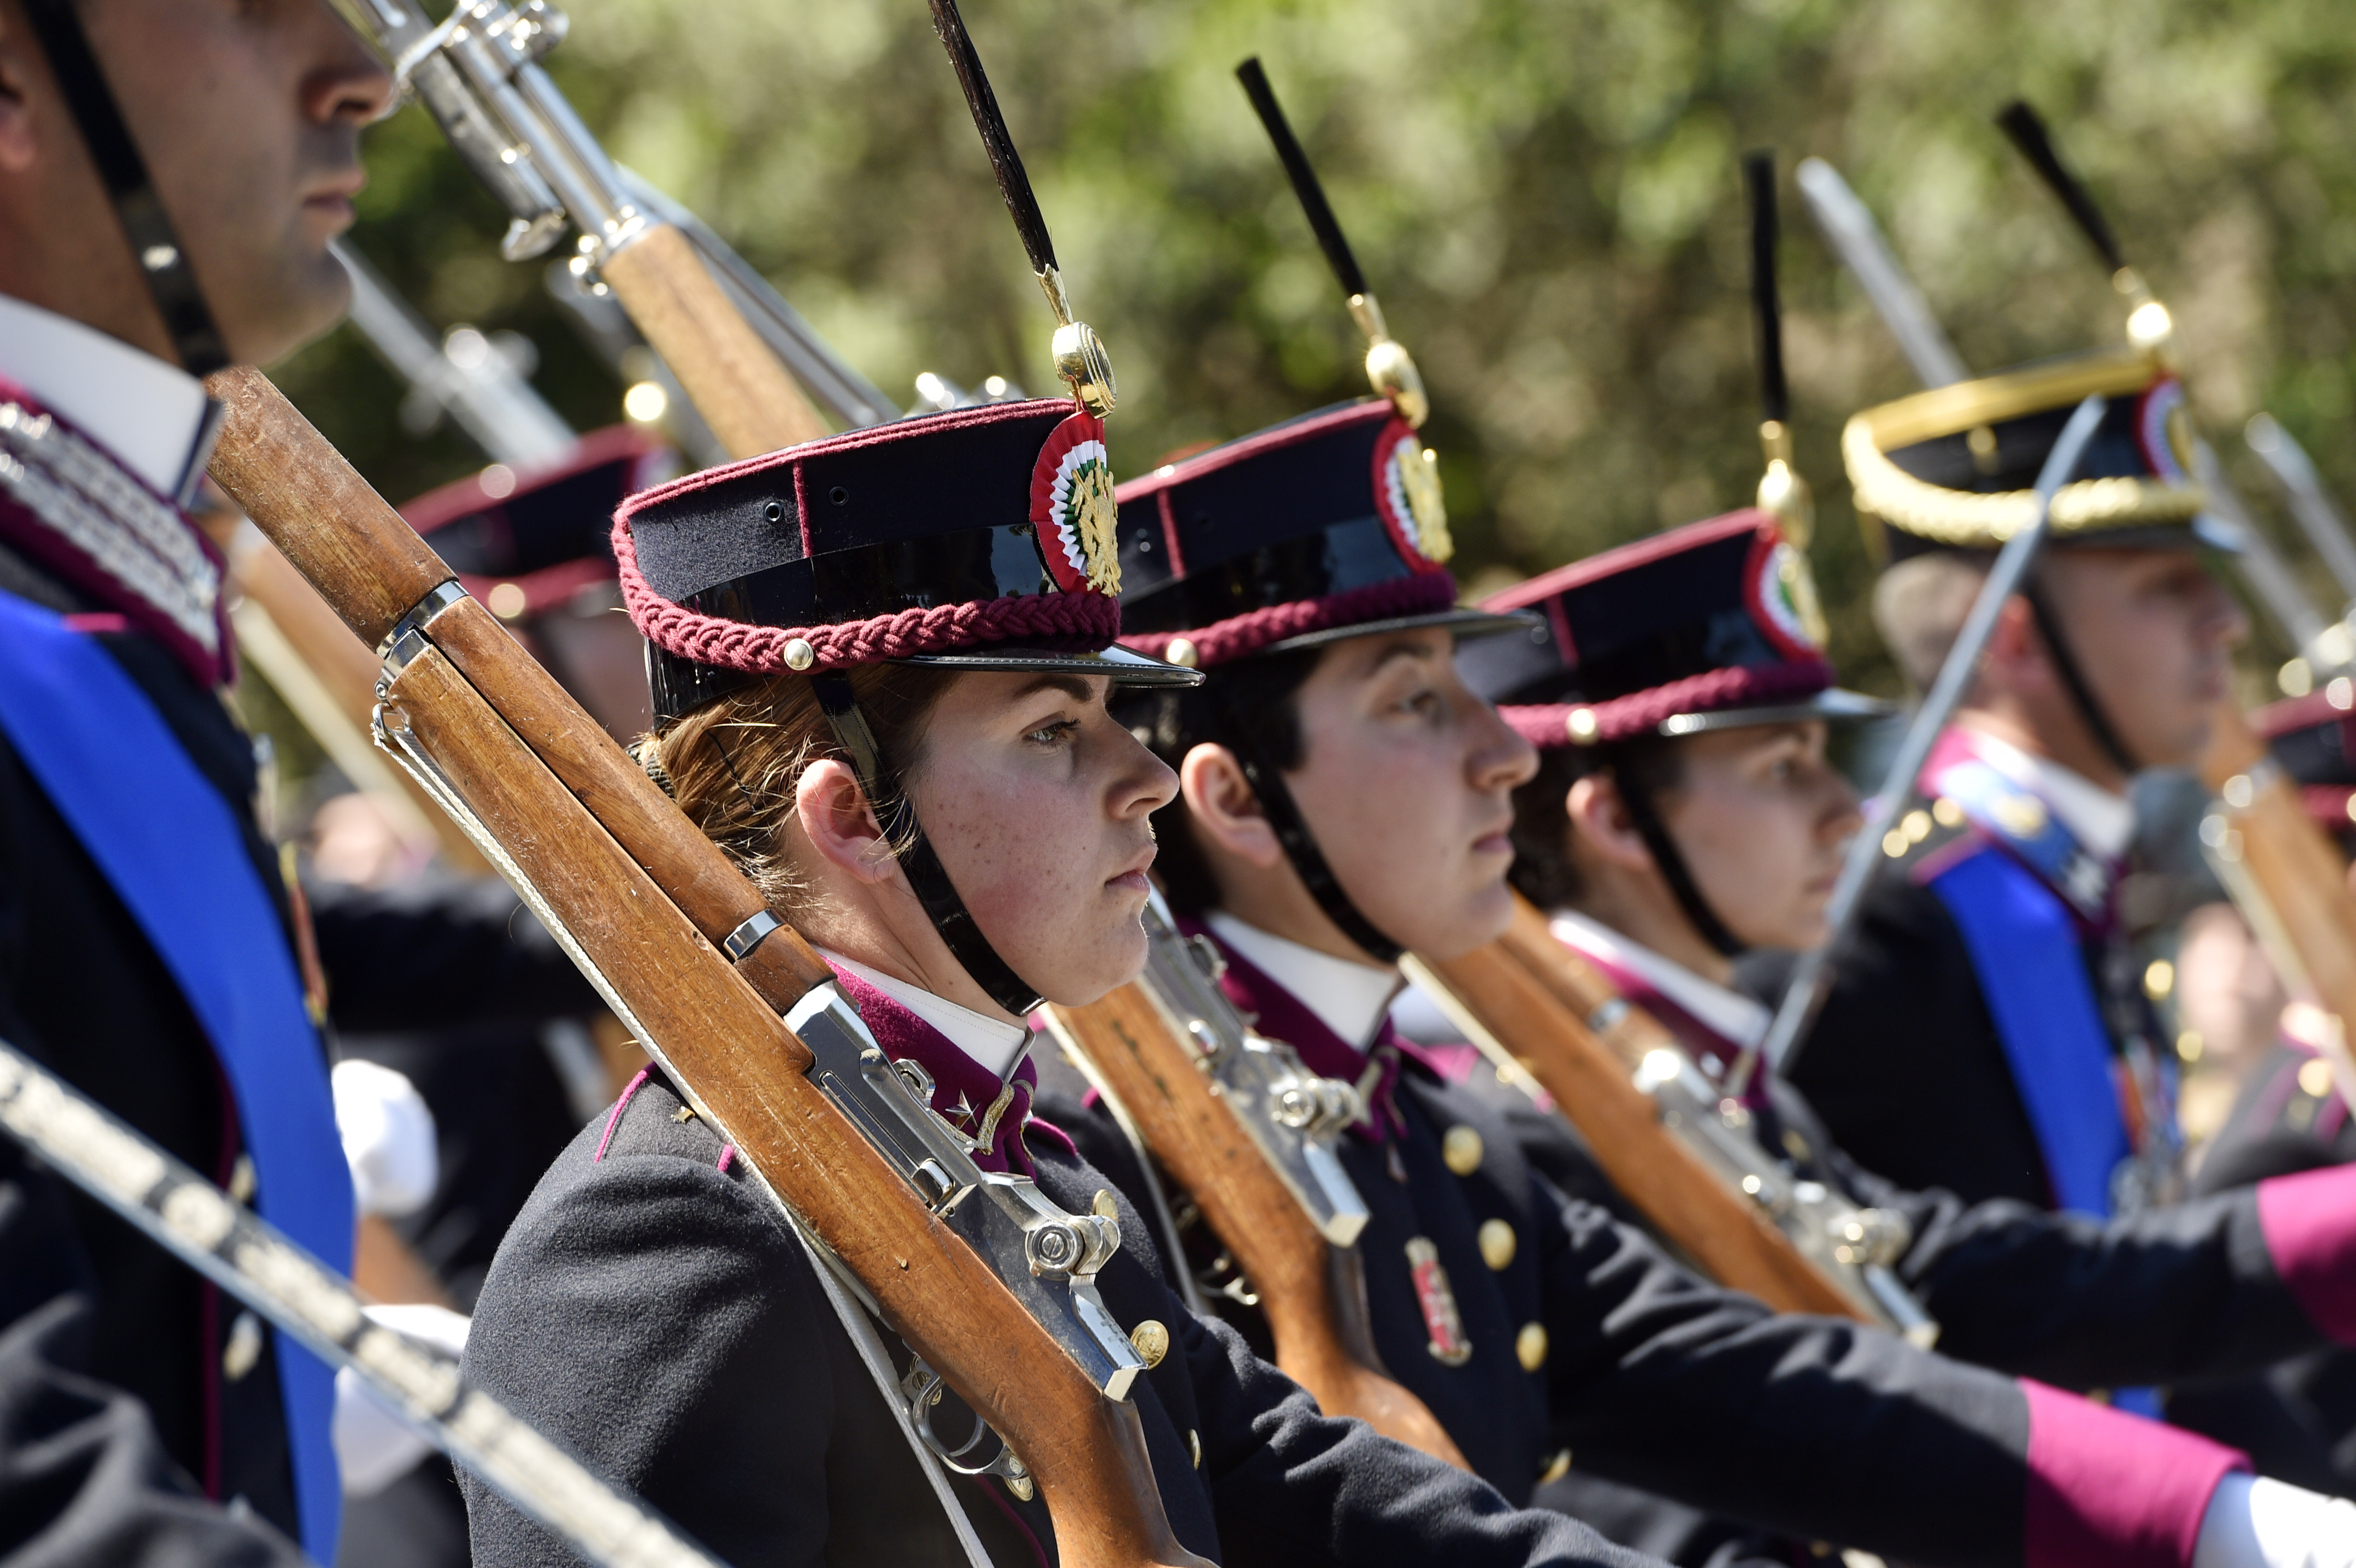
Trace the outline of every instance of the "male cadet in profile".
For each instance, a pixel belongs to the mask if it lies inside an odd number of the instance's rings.
[[[1838,958],[1828,999],[1790,1069],[1841,1147],[1865,1166],[1911,1189],[1945,1188],[1971,1202],[2002,1197],[2103,1218],[2178,1195],[2172,1053],[2161,1050],[2115,897],[2135,820],[2125,789],[2138,769],[2190,766],[2210,738],[2211,710],[2228,697],[2229,649],[2247,630],[2241,610],[2202,563],[2202,493],[2189,480],[2182,385],[2145,352],[2120,349],[2076,357],[1928,392],[1858,415],[1843,441],[1860,517],[1879,522],[1890,559],[1873,599],[1876,621],[1909,680],[1927,690],[1957,635],[2005,529],[2035,498],[2029,492],[2066,418],[2085,395],[2104,395],[2108,409],[2072,479],[2055,496],[2050,540],[2023,592],[2004,605],[1977,677],[1922,776],[1925,809],[1890,826],[1887,860]]]
[[[390,77],[319,0],[0,0],[0,1032],[337,1265],[350,1261],[353,1203],[275,859],[255,827],[253,748],[219,700],[233,668],[219,556],[183,509],[209,453],[214,412],[197,377],[228,363],[276,359],[337,319],[349,286],[327,243],[352,221],[359,131],[390,104]],[[0,1551],[52,1563],[262,1563],[334,1560],[339,1504],[327,1370],[0,1138]]]

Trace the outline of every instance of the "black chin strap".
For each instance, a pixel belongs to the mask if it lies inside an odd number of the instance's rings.
[[[1026,1017],[1043,1000],[1039,992],[1018,976],[991,945],[972,917],[939,860],[857,701],[848,678],[837,673],[812,677],[814,689],[839,745],[844,750],[869,801],[877,809],[887,842],[896,847],[898,859],[928,917],[956,959],[997,1005],[1018,1019]]]
[[[1680,908],[1697,933],[1720,955],[1732,960],[1747,951],[1747,944],[1735,936],[1703,896],[1687,861],[1666,830],[1648,794],[1632,784],[1624,769],[1612,769],[1614,781],[1628,815]]]
[[[2130,752],[2095,696],[2064,637],[2043,587],[2031,573],[2020,588],[2054,668],[2095,744],[2123,773],[2131,776],[2143,770]]]
[[[193,376],[203,377],[230,364],[227,347],[189,267],[188,261],[92,51],[72,0],[24,0],[24,8],[105,187],[131,247],[133,258],[159,312],[183,368]]]
[[[1253,731],[1230,705],[1221,699],[1222,731],[1284,852],[1315,901],[1349,939],[1382,965],[1394,965],[1405,955],[1406,947],[1382,932],[1355,905],[1331,869],[1278,770],[1262,756]]]

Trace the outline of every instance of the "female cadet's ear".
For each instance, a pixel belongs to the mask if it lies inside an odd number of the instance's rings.
[[[5,12],[0,12],[0,173],[19,174],[32,167],[37,150],[33,117],[27,100],[27,59],[28,34],[20,27],[9,27]]]
[[[1615,782],[1608,773],[1591,773],[1575,780],[1566,795],[1566,809],[1574,845],[1584,845],[1587,851],[1612,864],[1633,870],[1650,869],[1653,858],[1624,804]]]
[[[897,863],[852,769],[837,758],[816,761],[802,772],[796,788],[796,818],[805,837],[819,859],[864,882],[878,883],[891,880]]]
[[[1223,745],[1206,742],[1192,747],[1179,766],[1180,788],[1200,842],[1263,869],[1272,869],[1282,858],[1283,850],[1234,753]]]

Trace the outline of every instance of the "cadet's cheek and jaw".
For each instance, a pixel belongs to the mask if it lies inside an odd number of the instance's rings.
[[[1815,724],[1737,729],[1694,736],[1681,742],[1683,771],[1679,786],[1660,804],[1665,823],[1710,906],[1741,940],[1753,945],[1805,948],[1824,936],[1824,915],[1845,844],[1862,820],[1853,790],[1824,760],[1825,726]]]
[[[360,188],[358,133],[391,102],[390,77],[320,0],[87,0],[86,23],[234,357],[257,363],[275,359],[334,322],[348,298],[348,282],[325,247],[350,223],[350,199]]]
[[[1454,668],[1451,635],[1436,630],[1352,639],[1331,648],[1296,697],[1303,741],[1302,765],[1286,779],[1328,863],[1354,902],[1382,932],[1415,950],[1440,957],[1455,956],[1499,934],[1509,914],[1511,791],[1537,772],[1536,750],[1465,686]]]
[[[2047,563],[2071,652],[2080,662],[2107,715],[2136,758],[2147,765],[2187,765],[2195,760],[2208,738],[2211,708],[2229,696],[2229,649],[2245,637],[2249,627],[2236,602],[2190,551],[2168,549],[2060,551]]]
[[[1146,955],[1141,917],[1153,849],[1150,815],[1176,795],[1177,776],[1104,711],[1104,678],[1074,679],[1068,688],[1039,688],[1023,675],[991,673],[965,676],[943,698],[926,733],[924,762],[909,784],[911,797],[945,867],[986,937],[1017,972],[1057,1003],[1082,1006],[1136,976]]]

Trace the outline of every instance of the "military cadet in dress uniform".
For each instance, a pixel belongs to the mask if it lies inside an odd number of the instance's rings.
[[[2210,711],[2228,696],[2229,649],[2246,629],[2236,603],[2203,566],[2202,494],[2187,476],[2190,445],[2182,385],[2146,351],[2092,353],[1924,392],[1857,415],[1843,438],[1858,511],[1888,547],[1875,618],[1908,678],[1926,688],[1947,653],[2004,532],[2033,506],[2032,483],[2071,411],[2090,393],[2108,399],[2104,418],[2071,482],[2055,497],[2050,539],[2024,592],[2005,606],[1976,682],[1923,772],[1924,811],[1886,827],[1890,860],[1869,890],[1817,1022],[1799,1043],[1790,1069],[1843,1148],[1869,1168],[1912,1188],[1944,1187],[1970,1201],[2000,1196],[2102,1218],[2181,1194],[2172,1051],[2162,1049],[2115,897],[2135,820],[2124,788],[2138,768],[2190,765],[2210,736]]]
[[[1453,661],[1459,636],[1507,645],[1532,635],[1531,617],[1455,607],[1445,525],[1425,447],[1386,401],[1330,408],[1163,468],[1119,493],[1126,644],[1209,673],[1204,688],[1131,693],[1119,710],[1180,773],[1183,800],[1162,812],[1160,875],[1174,912],[1225,955],[1224,987],[1261,1032],[1292,1046],[1312,1072],[1360,1085],[1366,1107],[1340,1154],[1371,1214],[1360,1239],[1372,1335],[1385,1369],[1435,1414],[1475,1469],[1516,1500],[1554,1501],[1565,1476],[1608,1477],[1803,1540],[1833,1540],[1924,1563],[2029,1560],[2056,1548],[2040,1498],[2068,1492],[2083,1562],[2124,1561],[2126,1538],[2175,1540],[2165,1560],[2188,1563],[2204,1515],[2246,1522],[2246,1482],[2217,1483],[2236,1460],[2202,1440],[1929,1354],[1855,1323],[1783,1317],[1695,1277],[1602,1208],[1569,1200],[1528,1162],[1499,1112],[1406,1045],[1387,1019],[1403,948],[1447,958],[1495,935],[1506,920],[1512,795],[1537,770],[1535,750],[1465,684]],[[1083,1125],[1091,1149],[1119,1147],[1108,1116]]]
[[[1138,971],[1153,846],[1150,820],[1176,781],[1105,709],[1114,685],[1199,677],[1119,648],[1112,492],[1099,422],[1066,401],[1028,400],[939,413],[848,433],[691,477],[631,500],[615,533],[626,602],[649,643],[656,728],[639,760],[826,956],[869,1030],[985,1168],[1032,1175],[1066,1210],[1117,1217],[1120,1243],[1096,1283],[1150,1366],[1132,1390],[1166,1514],[1187,1549],[1226,1563],[1635,1563],[1559,1516],[1515,1510],[1481,1481],[1347,1422],[1331,1420],[1223,1325],[1190,1315],[1168,1287],[1139,1218],[1054,1128],[1033,1118],[1025,1014],[1038,997],[1085,1004]],[[963,1561],[909,1446],[781,1214],[662,1073],[649,1070],[559,1157],[507,1236],[478,1298],[466,1363],[485,1385],[736,1564]],[[1053,1563],[1053,1522],[1027,1479],[958,1480],[964,1512],[998,1563]],[[559,1542],[468,1481],[475,1559],[486,1566],[564,1562]]]
[[[1747,511],[1687,526],[1562,569],[1489,600],[1486,608],[1540,613],[1537,635],[1470,644],[1459,657],[1471,683],[1541,749],[1539,774],[1515,794],[1515,885],[1550,916],[1554,933],[1672,1029],[1710,1081],[1723,1085],[1767,1032],[1768,1009],[1733,987],[1735,958],[1751,948],[1809,948],[1824,940],[1825,908],[1847,841],[1861,823],[1854,791],[1826,759],[1827,736],[1883,706],[1834,687],[1802,560],[1772,517]],[[1939,1325],[1942,1354],[2083,1391],[2234,1374],[2347,1342],[2356,1328],[2343,1307],[2356,1225],[2347,1172],[2333,1171],[2101,1224],[1998,1199],[1968,1207],[1948,1193],[1910,1193],[1859,1168],[1831,1143],[1797,1089],[1758,1073],[1743,1096],[1762,1146],[1783,1156],[1795,1179],[1821,1180],[1906,1223],[1909,1239],[1894,1266]],[[1599,1181],[1559,1117],[1517,1116],[1531,1159],[1574,1193]],[[1893,1020],[1890,1038],[1903,1042],[1915,1026],[1912,1014]],[[2336,1488],[2336,1479],[2303,1469],[2291,1478]]]
[[[254,826],[254,752],[219,699],[232,672],[220,557],[184,509],[209,454],[214,411],[196,377],[230,362],[275,359],[336,319],[348,285],[326,246],[350,220],[359,130],[391,101],[391,80],[325,5],[191,5],[166,0],[30,0],[0,12],[0,1033],[331,1262],[350,1257],[353,1201],[276,858]],[[328,1369],[0,1139],[0,1553],[21,1551],[44,1563],[262,1562],[333,1558],[339,1509]]]

